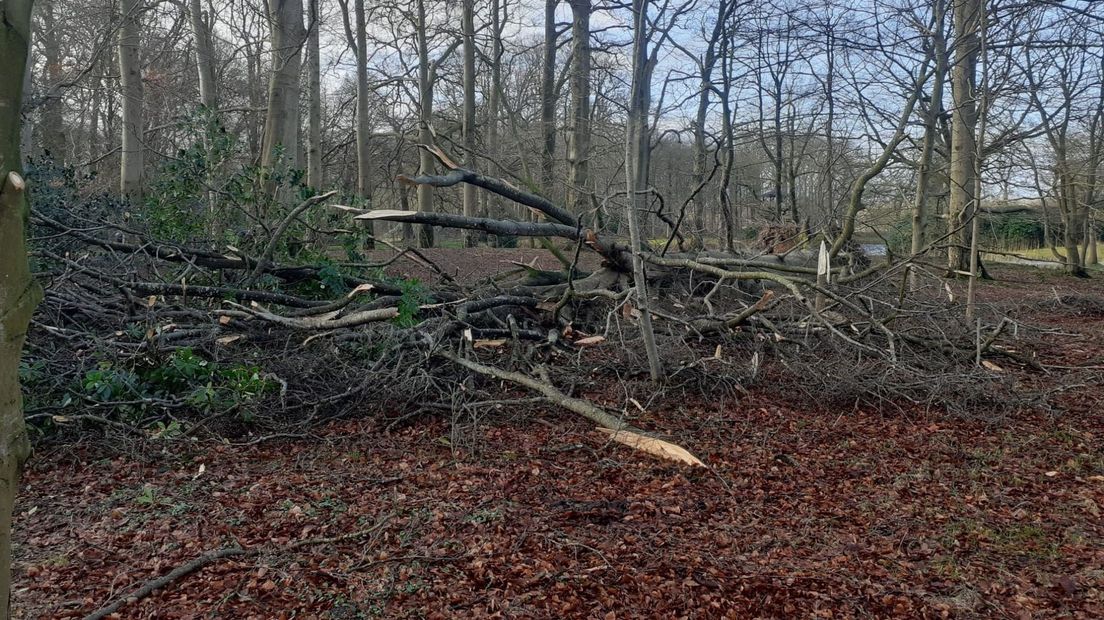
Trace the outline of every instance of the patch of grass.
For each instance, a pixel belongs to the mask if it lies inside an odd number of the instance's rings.
[[[943,555],[933,559],[930,565],[933,572],[941,579],[952,581],[960,581],[964,579],[964,573],[957,559],[952,555]]]
[[[959,549],[970,552],[989,549],[1001,555],[1005,555],[1044,560],[1054,559],[1059,556],[1058,543],[1042,528],[1034,524],[996,526],[992,527],[981,521],[970,519],[951,521],[945,528],[939,540],[944,547],[949,550]]]
[[[468,514],[463,518],[463,522],[474,524],[482,524],[502,520],[503,514],[499,508],[494,509],[480,509]]]
[[[319,508],[323,508],[331,511],[335,513],[342,513],[348,511],[348,505],[340,499],[335,497],[327,497],[315,504]]]

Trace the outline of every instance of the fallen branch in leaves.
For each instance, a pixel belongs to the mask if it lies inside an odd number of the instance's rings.
[[[166,574],[151,580],[83,618],[83,620],[101,620],[117,612],[127,605],[132,604],[175,581],[223,559],[239,557],[251,557],[266,553],[290,552],[310,546],[329,544],[363,538],[372,534],[384,526],[390,519],[390,515],[386,515],[370,527],[340,536],[300,540],[281,547],[267,546],[249,548],[231,547],[211,551],[175,568]]]
[[[568,396],[550,384],[537,380],[518,372],[504,370],[469,360],[445,351],[438,351],[434,354],[460,366],[486,376],[510,382],[540,393],[551,403],[578,414],[606,428],[613,429],[632,429],[625,421],[606,412],[588,401]]]

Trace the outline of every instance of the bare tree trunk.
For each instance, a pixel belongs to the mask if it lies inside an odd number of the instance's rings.
[[[1101,192],[1101,166],[1104,161],[1104,55],[1100,55],[1097,74],[1097,101],[1090,126],[1089,139],[1089,157],[1084,204],[1087,212],[1085,227],[1085,265],[1099,265],[1098,250],[1098,234],[1096,226],[1097,215],[1096,211],[1098,198]]]
[[[825,65],[825,92],[827,115],[825,126],[825,165],[824,169],[825,189],[823,200],[825,225],[835,219],[835,209],[837,204],[834,193],[835,189],[835,141],[834,137],[835,115],[835,93],[834,89],[835,75],[835,41],[834,28],[830,23],[826,30]]]
[[[488,102],[487,139],[486,149],[489,157],[497,161],[500,155],[500,135],[502,75],[501,65],[504,52],[502,36],[504,27],[504,8],[502,0],[491,0],[492,34],[491,67],[491,91]],[[488,201],[488,213],[495,217],[500,217],[500,197],[485,191],[484,195]]]
[[[463,54],[463,109],[462,128],[466,162],[474,162],[476,146],[475,135],[475,53],[474,0],[463,0],[462,6]],[[470,184],[463,184],[463,215],[474,218],[477,214],[477,198],[476,187]],[[477,243],[477,237],[472,230],[464,230],[464,246],[473,248]]]
[[[556,132],[555,121],[555,113],[556,99],[555,95],[556,31],[555,12],[559,0],[545,0],[544,42],[540,89],[541,107],[541,134],[542,138],[541,167],[541,192],[551,192],[553,181]]]
[[[728,0],[720,0],[717,9],[717,17],[707,43],[704,56],[699,66],[699,87],[697,107],[693,128],[694,136],[694,161],[693,184],[697,188],[706,178],[708,163],[708,151],[706,145],[706,133],[705,126],[711,98],[714,88],[712,75],[717,61],[717,48],[722,34],[725,30],[728,14],[735,3]],[[695,234],[702,234],[706,228],[704,220],[706,200],[697,198],[694,213]]]
[[[774,126],[773,130],[774,136],[774,174],[773,178],[774,184],[774,219],[777,223],[781,223],[783,218],[783,168],[784,164],[783,151],[782,118],[782,102],[783,94],[781,80],[775,80],[774,85],[773,97],[775,102],[774,115]]]
[[[61,51],[55,16],[55,0],[50,0],[41,5],[42,15],[40,37],[45,62],[42,75],[43,81],[42,88],[45,94],[45,99],[43,103],[40,130],[42,147],[56,163],[63,164],[66,159],[66,134],[63,111],[63,98],[57,90],[57,85],[61,78]]]
[[[731,99],[732,78],[729,56],[731,41],[726,31],[721,50],[723,79],[721,95],[722,117],[722,136],[724,152],[724,160],[719,192],[720,196],[721,214],[724,224],[724,251],[729,252],[735,251],[735,234],[738,217],[738,208],[733,203],[729,194],[735,157],[735,133],[733,125]],[[698,182],[705,179],[703,175]]]
[[[212,41],[207,19],[201,8],[201,0],[189,0],[188,9],[194,39],[200,98],[202,105],[214,114],[217,110],[216,80]]]
[[[935,68],[930,99],[924,121],[925,130],[917,175],[917,184],[913,206],[912,221],[911,253],[914,257],[923,251],[927,243],[927,229],[929,216],[928,205],[932,176],[934,146],[939,137],[938,119],[942,111],[943,88],[947,70],[946,43],[944,38],[945,8],[944,0],[934,0],[935,24],[932,43],[935,57]],[[910,271],[910,282],[914,288],[917,284],[914,271]]]
[[[322,126],[321,111],[322,107],[320,41],[320,0],[309,0],[310,27],[308,33],[307,55],[309,100],[308,123],[307,167],[307,185],[317,190],[322,190],[324,183],[322,161]]]
[[[369,204],[371,191],[371,173],[369,143],[371,132],[369,121],[369,95],[367,67],[367,46],[365,4],[363,0],[356,0],[354,6],[355,15],[356,91],[357,95],[356,116],[357,193],[357,197],[366,208],[371,208]],[[366,249],[374,249],[374,224],[370,221],[365,221],[368,237],[365,244]]]
[[[545,0],[543,57],[541,67],[540,96],[540,126],[542,139],[540,189],[547,196],[552,196],[556,134],[555,117],[556,98],[555,93],[555,78],[556,44],[557,38],[555,16],[558,0]],[[536,248],[536,239],[530,239],[531,246]],[[531,213],[530,217],[532,221],[536,221],[536,215]]]
[[[1085,242],[1086,247],[1085,252],[1085,265],[1095,265],[1099,264],[1098,251],[1098,241],[1094,218],[1090,212],[1085,228],[1086,241]]]
[[[409,191],[406,186],[400,184],[397,189],[399,195],[400,209],[404,211],[410,210]],[[403,222],[401,226],[401,233],[403,241],[409,243],[415,241],[415,235],[412,222]]]
[[[0,4],[0,92],[0,619],[9,618],[9,596],[11,585],[11,513],[17,490],[20,468],[30,451],[23,414],[19,374],[19,363],[27,328],[41,293],[29,271],[24,236],[27,211],[23,181],[21,177],[20,126],[24,80],[31,37],[30,22],[32,1],[28,0],[7,0]]]
[[[650,303],[643,258],[640,254],[648,241],[642,237],[640,226],[640,213],[646,206],[648,182],[647,159],[650,146],[647,115],[650,107],[650,60],[648,50],[648,30],[647,10],[650,0],[633,0],[634,22],[634,38],[632,64],[632,83],[627,120],[626,143],[626,164],[627,216],[632,256],[635,297],[640,313],[640,323],[652,381],[660,381],[663,377],[663,369],[655,339],[650,310]]]
[[[101,67],[97,67],[97,74],[92,81],[92,97],[90,105],[88,134],[86,140],[87,150],[82,153],[78,152],[79,155],[83,155],[87,162],[97,156],[100,150],[100,126],[103,83],[101,76],[103,72]],[[89,172],[95,169],[89,166]],[[97,61],[98,66],[103,61]]]
[[[978,15],[979,47],[979,58],[982,66],[981,91],[974,96],[977,101],[977,126],[975,140],[974,172],[973,176],[975,204],[971,220],[969,267],[970,273],[967,292],[966,320],[974,320],[977,316],[976,292],[981,266],[979,245],[980,229],[980,203],[982,196],[982,173],[983,169],[985,136],[989,114],[989,71],[988,48],[988,21],[986,13]]]
[[[417,0],[418,23],[417,28],[417,40],[419,60],[419,141],[425,145],[430,145],[434,142],[431,128],[433,109],[433,77],[432,62],[429,56],[426,10],[424,0]],[[432,186],[428,184],[420,184],[417,189],[418,211],[429,212],[434,211]],[[423,148],[420,153],[419,175],[433,175],[434,167],[433,155]],[[423,224],[419,231],[419,243],[422,248],[434,247],[434,229],[427,224]]]
[[[786,162],[786,177],[787,195],[790,205],[790,217],[795,224],[800,221],[797,194],[797,169],[799,164],[798,157],[798,151],[796,147],[796,116],[797,112],[795,106],[790,105],[787,117],[787,130],[789,146],[789,156]]]
[[[188,0],[188,15],[193,33],[200,99],[201,104],[209,115],[217,115],[217,104],[215,70],[212,42],[208,23],[201,7],[201,0]],[[204,134],[203,139],[207,169],[205,181],[208,187],[206,194],[207,201],[209,233],[217,240],[222,234],[221,218],[218,217],[217,193],[213,190],[215,162],[209,136]]]
[[[1080,277],[1086,276],[1082,254],[1080,248],[1085,220],[1083,208],[1078,203],[1076,195],[1076,183],[1071,172],[1072,168],[1067,156],[1066,150],[1067,146],[1064,135],[1056,149],[1059,191],[1058,197],[1063,223],[1063,245],[1065,250],[1066,264],[1066,269],[1069,274]]]
[[[950,273],[967,271],[970,263],[967,248],[969,244],[969,221],[976,207],[975,185],[976,131],[977,116],[976,105],[976,70],[979,47],[978,33],[982,8],[982,0],[953,0],[953,16],[956,39],[954,47],[955,60],[951,75],[954,110],[952,118],[952,139],[949,171],[950,183],[950,196],[948,208],[948,269]]]
[[[32,73],[33,63],[33,58],[32,54],[28,53],[26,59],[22,80],[22,90],[23,96],[20,109],[22,114],[26,114],[31,108],[31,104],[30,99],[32,95],[33,85]],[[20,130],[20,147],[21,153],[31,153],[34,140],[32,123],[22,123]]]
[[[261,125],[256,115],[258,110],[262,104],[262,96],[258,85],[261,81],[260,53],[251,45],[246,45],[247,53],[247,88],[250,111],[248,115],[247,134],[251,159],[255,163],[259,163],[262,157],[261,153],[262,141],[260,129]]]
[[[268,101],[260,162],[263,168],[270,169],[278,163],[276,156],[282,146],[282,163],[294,166],[298,159],[299,103],[302,48],[306,37],[303,21],[303,0],[268,0],[271,27],[270,36],[273,64],[269,82]]]
[[[590,120],[591,110],[590,102],[591,54],[590,33],[591,0],[569,0],[572,11],[572,61],[570,71],[570,129],[567,146],[568,173],[566,206],[573,214],[580,215],[589,207],[589,169],[591,124]]]
[[[122,134],[120,176],[120,193],[133,201],[140,200],[143,192],[144,142],[143,86],[141,73],[139,13],[143,0],[121,0],[122,20],[119,31],[118,46],[120,81],[122,96]]]

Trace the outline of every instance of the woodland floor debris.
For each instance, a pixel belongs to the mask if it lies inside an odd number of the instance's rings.
[[[1033,270],[996,270],[1001,281],[983,286],[983,299],[1045,336],[1031,340],[1046,373],[1007,361],[991,372],[1012,375],[1011,390],[1049,394],[1036,408],[1023,403],[998,417],[949,415],[935,407],[899,402],[896,407],[828,407],[798,391],[781,395],[767,383],[721,400],[672,394],[650,401],[634,423],[665,433],[703,459],[710,470],[674,465],[608,441],[583,420],[541,403],[470,418],[420,418],[387,432],[386,417],[337,421],[312,431],[317,436],[244,445],[168,438],[134,450],[86,443],[40,445],[25,476],[15,517],[15,578],[13,606],[21,618],[81,618],[112,598],[213,549],[230,546],[287,548],[299,540],[336,537],[390,518],[371,542],[353,540],[214,563],[121,610],[121,618],[621,617],[1101,617],[1104,613],[1104,380],[1104,285]],[[608,403],[623,401],[624,384],[595,382],[578,387],[577,396]],[[602,345],[580,353],[601,357]]]

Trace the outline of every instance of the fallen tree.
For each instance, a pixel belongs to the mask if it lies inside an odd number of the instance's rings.
[[[185,410],[201,410],[189,432],[241,423],[241,411],[266,409],[264,427],[280,431],[365,409],[386,410],[398,422],[436,411],[475,412],[481,403],[507,404],[530,395],[609,429],[640,429],[644,407],[597,401],[573,393],[572,384],[587,383],[588,351],[600,351],[610,375],[622,379],[645,371],[640,356],[642,313],[634,297],[633,253],[643,261],[656,340],[669,374],[651,392],[678,389],[740,391],[764,379],[827,392],[839,399],[928,403],[962,413],[996,398],[1007,377],[978,366],[984,358],[1000,357],[1030,364],[1030,357],[1005,345],[1007,319],[994,313],[978,331],[943,297],[942,282],[933,277],[927,290],[906,288],[907,273],[924,270],[922,256],[873,263],[860,256],[834,264],[809,262],[814,253],[798,250],[783,255],[707,251],[671,252],[671,245],[635,248],[538,195],[456,166],[438,149],[430,150],[450,171],[443,176],[403,178],[409,183],[442,187],[466,182],[535,210],[544,221],[531,222],[412,211],[339,209],[357,219],[420,224],[544,238],[560,268],[548,270],[529,265],[479,281],[459,281],[420,250],[396,248],[389,260],[335,271],[331,265],[282,263],[278,247],[291,222],[330,197],[329,193],[305,200],[251,248],[194,247],[163,242],[134,229],[103,220],[64,221],[36,212],[31,216],[38,232],[33,248],[48,286],[33,332],[31,358],[48,370],[52,393],[66,396],[31,407],[31,419],[61,427],[78,419],[111,427],[120,422],[142,428],[175,420]],[[382,270],[404,259],[437,273],[438,282],[422,283],[386,275]],[[69,409],[92,409],[81,418]],[[226,384],[238,392],[219,396]]]

